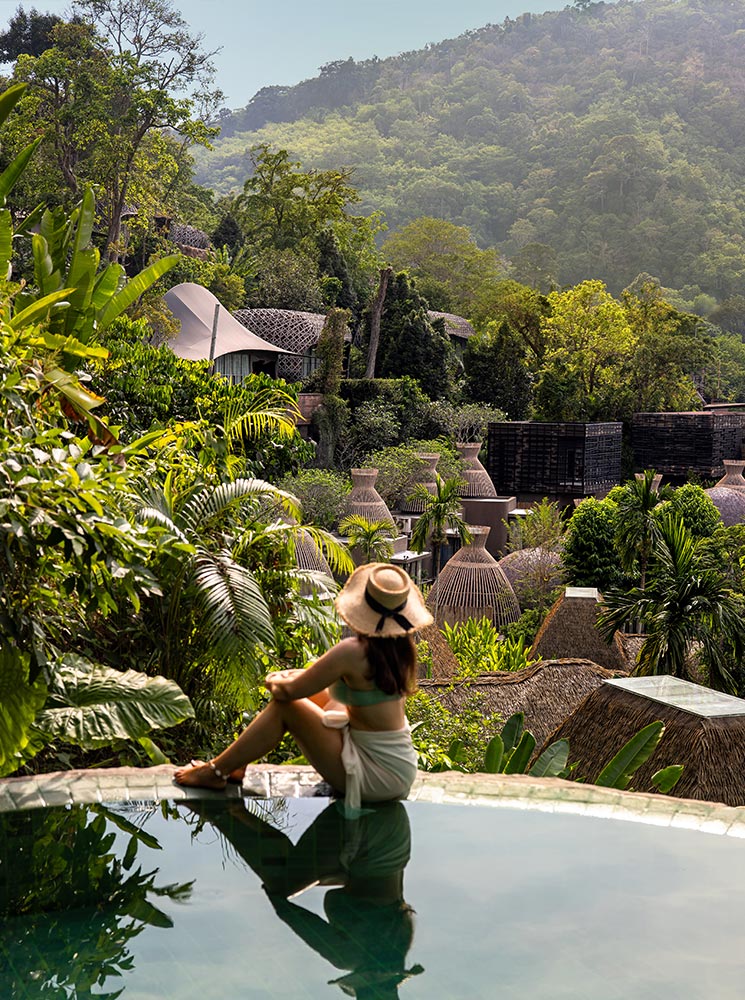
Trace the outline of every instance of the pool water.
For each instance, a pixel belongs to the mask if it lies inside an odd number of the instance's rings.
[[[388,804],[349,822],[328,799],[225,800],[216,798],[188,803],[85,806],[0,815],[0,998],[67,1000],[120,996],[125,1000],[294,1000],[351,996],[366,1000],[472,1000],[531,996],[531,1000],[660,1000],[741,999],[745,970],[740,944],[745,917],[745,845],[737,839],[616,821],[470,805]]]

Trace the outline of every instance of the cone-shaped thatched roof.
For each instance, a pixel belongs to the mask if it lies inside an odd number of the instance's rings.
[[[439,628],[434,623],[417,632],[416,641],[427,640],[432,660],[432,671],[434,680],[450,680],[456,675],[459,669],[459,664],[456,657]]]
[[[484,714],[500,714],[505,721],[515,712],[523,712],[525,716],[525,727],[535,735],[538,746],[572,714],[579,704],[605,680],[614,677],[613,673],[587,660],[573,659],[543,661],[514,673],[490,673],[466,681],[420,680],[420,689],[437,698],[449,711],[458,713],[475,694],[479,694]]]
[[[674,678],[658,677],[643,677],[602,684],[583,701],[569,719],[546,739],[547,743],[559,738],[569,739],[570,762],[579,761],[576,774],[593,782],[602,769],[631,737],[648,724],[661,719],[666,728],[662,740],[650,758],[634,775],[633,787],[640,791],[650,791],[652,774],[671,764],[684,764],[684,771],[674,790],[675,796],[723,803],[733,806],[745,805],[745,701],[729,697]],[[744,714],[701,715],[693,706],[687,710],[661,700],[654,700],[640,692],[652,682],[661,682],[662,691],[670,681],[721,701],[727,711],[740,711]]]
[[[520,617],[519,604],[512,588],[493,556],[484,547],[490,530],[489,526],[471,525],[472,542],[462,547],[445,565],[427,596],[427,605],[439,624],[446,622],[451,625],[469,619],[487,617],[498,629]]]
[[[301,530],[295,541],[295,555],[297,566],[301,569],[321,572],[333,578],[333,573],[324,555],[308,532]]]
[[[588,659],[610,670],[626,670],[626,656],[616,635],[610,645],[605,642],[596,628],[596,620],[601,607],[601,598],[596,589],[567,587],[555,604],[544,621],[533,643],[531,654],[534,658],[580,657]]]

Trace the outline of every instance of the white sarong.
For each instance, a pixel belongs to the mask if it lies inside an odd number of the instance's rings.
[[[342,761],[347,777],[345,803],[348,810],[359,810],[362,800],[373,802],[404,798],[409,792],[417,773],[417,755],[411,740],[411,731],[407,722],[402,729],[390,731],[373,731],[354,729],[349,725],[347,712],[329,711],[324,714],[323,721],[328,728],[341,729],[343,737]]]

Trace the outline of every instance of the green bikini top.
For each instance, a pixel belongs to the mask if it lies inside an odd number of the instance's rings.
[[[377,688],[366,690],[357,690],[350,688],[344,680],[340,678],[330,687],[330,693],[333,699],[345,705],[352,707],[367,707],[388,701],[399,700],[403,696],[399,693],[387,694]]]

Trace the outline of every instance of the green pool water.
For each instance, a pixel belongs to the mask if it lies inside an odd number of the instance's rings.
[[[0,998],[60,1000],[121,996],[126,1000],[246,1000],[354,997],[381,1000],[530,998],[534,1000],[662,1000],[742,1000],[745,966],[740,943],[744,921],[745,844],[732,838],[616,821],[470,805],[395,804],[380,807],[351,822],[327,799],[215,800],[190,804],[83,806],[0,815]]]

